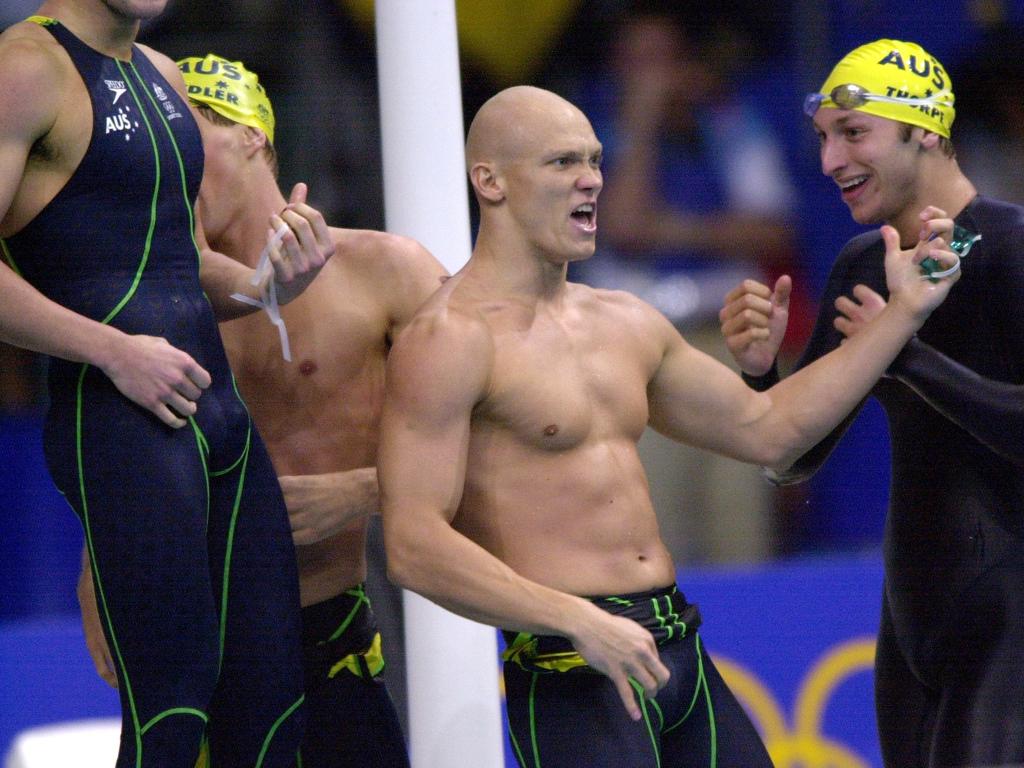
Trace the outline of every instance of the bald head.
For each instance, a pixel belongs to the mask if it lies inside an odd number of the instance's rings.
[[[531,86],[514,86],[499,92],[483,104],[471,123],[466,144],[466,162],[469,169],[479,162],[500,163],[518,158],[535,146],[541,132],[571,121],[578,122],[582,119],[589,126],[589,122],[578,108],[555,93]]]

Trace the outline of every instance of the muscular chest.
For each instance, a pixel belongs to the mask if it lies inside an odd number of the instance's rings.
[[[511,431],[522,444],[551,450],[568,450],[590,440],[627,435],[638,438],[647,421],[646,386],[650,371],[625,338],[593,327],[587,328],[572,324],[542,324],[525,332],[498,337],[490,395],[476,416],[477,420]]]

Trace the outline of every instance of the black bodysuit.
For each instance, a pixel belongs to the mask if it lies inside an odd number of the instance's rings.
[[[187,105],[136,46],[131,61],[119,61],[92,50],[56,21],[35,17],[67,51],[90,93],[93,130],[88,150],[68,183],[23,230],[0,242],[6,262],[46,296],[76,312],[129,333],[162,337],[187,352],[210,373],[212,381],[188,426],[175,430],[122,395],[102,372],[91,365],[52,359],[44,447],[51,476],[81,521],[92,562],[98,606],[117,673],[123,720],[118,766],[193,768],[205,735],[213,766],[293,766],[301,734],[302,685],[297,567],[283,498],[268,456],[236,390],[211,307],[199,284],[199,256],[193,237],[192,207],[202,178],[203,152],[198,129]]]
[[[956,223],[982,236],[962,262],[963,276],[871,392],[886,412],[893,444],[890,501],[884,537],[885,585],[876,667],[876,701],[884,761],[891,768],[1024,764],[1024,208],[977,196],[956,219]],[[843,249],[834,265],[811,340],[797,367],[804,366],[837,347],[843,337],[833,326],[835,300],[861,282],[887,298],[881,236],[873,231],[852,239]],[[828,438],[802,457],[780,482],[806,480],[820,466],[857,412]],[[778,378],[773,373],[747,382],[761,390]]]

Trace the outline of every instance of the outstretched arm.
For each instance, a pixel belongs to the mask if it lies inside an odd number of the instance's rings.
[[[651,383],[651,424],[663,432],[749,462],[784,470],[822,439],[856,407],[913,334],[947,294],[956,274],[937,283],[921,279],[919,261],[931,254],[946,268],[956,261],[941,239],[921,242],[915,252],[900,252],[897,233],[890,227],[882,227],[886,245],[886,269],[892,300],[883,312],[857,337],[761,394],[749,390],[731,371],[702,358],[680,340],[669,345],[664,362]]]
[[[637,720],[641,715],[628,679],[632,676],[651,697],[668,681],[668,671],[661,663],[651,634],[636,623],[601,611],[588,601],[525,579],[488,551],[451,526],[461,501],[466,474],[473,407],[485,396],[494,346],[484,325],[459,317],[449,317],[420,316],[401,334],[390,355],[378,461],[389,576],[397,584],[417,592],[460,615],[505,629],[566,636],[591,666],[609,676],[631,716]]]

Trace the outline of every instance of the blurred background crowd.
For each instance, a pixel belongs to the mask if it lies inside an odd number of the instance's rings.
[[[818,88],[834,62],[854,46],[883,36],[916,41],[943,62],[952,77],[958,112],[952,135],[961,165],[982,192],[1024,204],[1024,0],[776,0],[721,0],[711,3],[604,0],[457,0],[465,124],[485,99],[507,84],[530,83],[551,88],[585,110],[606,150],[605,188],[600,201],[598,254],[572,270],[573,280],[633,291],[661,309],[693,344],[724,360],[727,356],[718,331],[717,311],[726,292],[742,278],[793,274],[796,296],[785,353],[791,358],[801,350],[831,261],[847,239],[861,230],[851,219],[832,182],[820,174],[816,137],[801,110],[803,95]],[[171,0],[168,11],[144,29],[139,39],[176,58],[210,52],[241,61],[258,73],[276,107],[283,188],[306,180],[312,201],[338,226],[384,229],[372,0]],[[818,551],[873,549],[880,543],[888,479],[888,441],[880,409],[868,406],[822,472],[802,488],[775,489],[754,468],[697,453],[648,433],[641,446],[666,539],[681,565],[752,562]],[[0,492],[15,503],[1,519],[3,619],[55,608],[23,588],[34,580],[68,582],[59,591],[70,608],[79,541],[70,510],[55,516],[35,502],[54,491],[36,483],[40,472],[37,434],[44,409],[45,360],[0,344],[0,447],[4,464]],[[33,13],[37,0],[3,0],[0,28]],[[38,547],[58,551],[70,572],[58,575]]]

